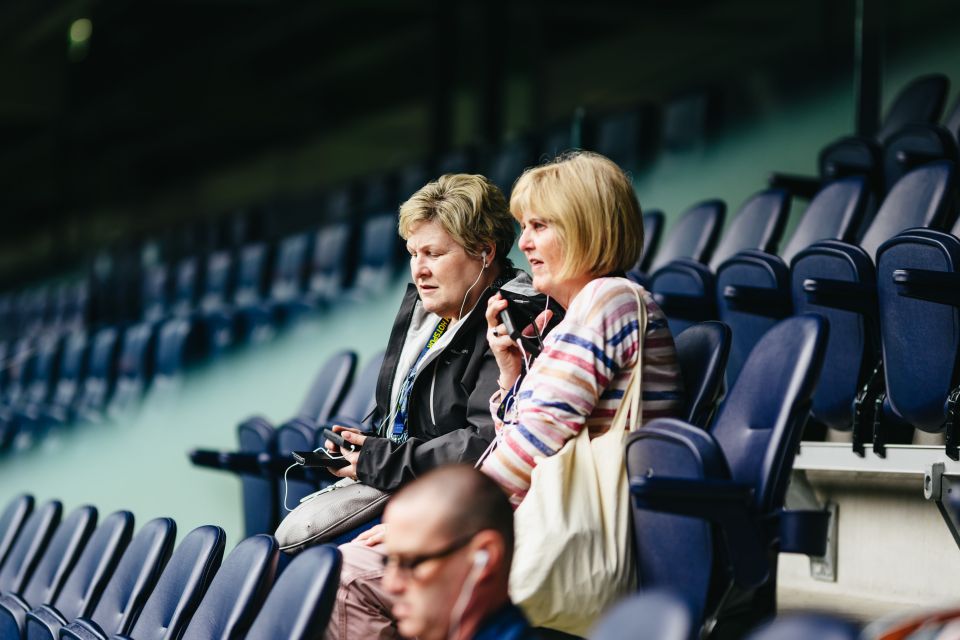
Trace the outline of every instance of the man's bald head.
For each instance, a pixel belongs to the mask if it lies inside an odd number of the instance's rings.
[[[514,544],[513,521],[513,511],[505,494],[498,484],[481,472],[469,465],[448,465],[431,471],[401,489],[390,501],[388,509],[394,512],[410,509],[425,516],[428,520],[437,522],[438,533],[452,538],[484,530],[494,530],[502,536],[508,564],[511,557]]]

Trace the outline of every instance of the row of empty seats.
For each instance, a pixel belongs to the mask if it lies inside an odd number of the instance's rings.
[[[26,494],[13,500],[0,515],[0,640],[145,640],[239,638],[271,640],[280,639],[322,639],[338,585],[340,557],[334,547],[314,547],[287,563],[282,563],[276,539],[262,534],[244,539],[224,558],[227,537],[221,527],[208,525],[192,530],[175,547],[176,523],[170,518],[154,518],[134,533],[134,516],[128,511],[114,512],[98,523],[98,512],[93,506],[83,506],[62,517],[62,505],[56,500],[35,507],[33,498]]]

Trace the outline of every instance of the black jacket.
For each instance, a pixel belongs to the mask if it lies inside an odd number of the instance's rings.
[[[498,367],[487,342],[485,312],[487,301],[501,286],[536,298],[529,276],[521,271],[508,270],[500,279],[484,291],[472,313],[467,316],[448,344],[419,371],[413,383],[408,408],[408,440],[399,445],[384,437],[369,437],[363,445],[357,465],[357,476],[360,481],[385,491],[392,491],[421,474],[443,464],[462,462],[474,463],[496,437],[488,401],[497,389]],[[424,312],[415,285],[409,284],[393,327],[376,388],[375,424],[380,425],[391,410],[392,386],[401,352],[414,314]]]

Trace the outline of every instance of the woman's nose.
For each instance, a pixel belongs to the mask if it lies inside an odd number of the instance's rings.
[[[524,229],[521,233],[518,242],[518,246],[521,250],[525,250],[531,248],[533,246],[528,229]]]

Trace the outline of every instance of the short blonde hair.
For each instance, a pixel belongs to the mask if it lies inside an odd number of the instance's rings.
[[[516,229],[505,198],[501,190],[482,175],[448,174],[422,187],[400,206],[398,227],[399,233],[406,241],[416,225],[423,222],[436,222],[470,255],[477,257],[490,246],[496,246],[496,261],[502,265],[510,265],[508,254],[516,238]]]
[[[582,274],[600,276],[617,271],[626,271],[634,266],[642,250],[644,233],[640,206],[629,178],[616,164],[604,156],[592,152],[576,151],[561,156],[546,164],[525,171],[513,187],[510,204],[512,215],[519,220],[524,212],[534,213],[555,227],[563,246],[563,261],[558,276],[566,278]]]

